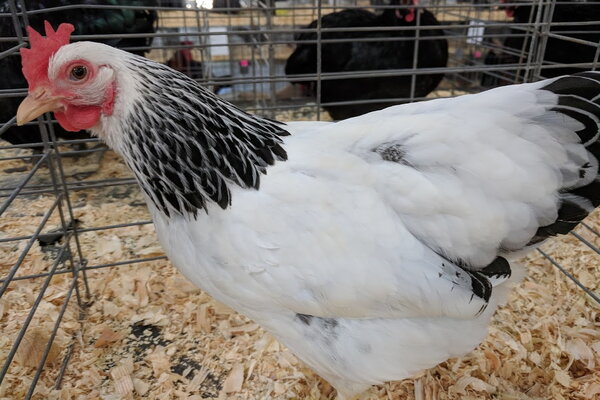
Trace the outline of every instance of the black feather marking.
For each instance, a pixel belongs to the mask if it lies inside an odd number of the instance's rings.
[[[215,96],[197,83],[184,75],[148,60],[140,58],[131,58],[133,72],[144,69],[144,73],[139,75],[148,92],[134,104],[130,118],[123,122],[124,150],[136,164],[130,166],[148,196],[157,208],[168,215],[189,214],[196,216],[199,209],[207,209],[208,202],[212,201],[225,210],[232,203],[230,185],[235,184],[243,188],[259,189],[261,175],[277,160],[283,161],[288,157],[282,146],[281,136],[290,135],[284,129],[284,124],[251,115]]]
[[[298,313],[296,314],[296,318],[297,318],[306,325],[308,326],[311,324],[313,317],[312,315]]]
[[[404,165],[411,166],[411,165],[406,159],[406,152],[404,144],[396,142],[392,142],[390,143],[383,143],[376,147],[373,151],[380,155],[382,159],[387,161],[399,163]]]
[[[219,189],[212,198],[222,209],[225,209],[231,205],[231,196],[229,188],[228,188],[224,179],[219,179],[220,186]]]
[[[574,95],[560,95],[558,103],[561,106],[571,107],[585,111],[591,114],[600,119],[600,106],[590,101],[581,98]]]
[[[498,256],[488,265],[484,268],[478,271],[480,273],[487,277],[491,278],[506,277],[506,278],[510,277],[512,273],[509,262],[503,257]]]
[[[287,131],[283,130],[279,130],[281,131],[275,132],[276,135],[280,137],[285,136],[290,136],[291,134]],[[268,119],[268,120],[272,121],[269,119]]]
[[[585,127],[577,133],[586,149],[590,153],[596,158],[600,158],[600,106],[598,102],[600,91],[600,73],[584,72],[570,76],[562,77],[543,88],[559,94],[558,105],[552,110],[566,115],[580,122]],[[594,169],[594,163],[585,162],[579,168],[578,172],[581,181],[573,187],[565,187],[560,190],[562,195],[558,210],[557,220],[547,226],[539,227],[534,237],[530,240],[529,245],[538,243],[551,236],[568,233],[589,214],[592,208],[600,205],[600,184],[597,175],[600,171]],[[577,186],[585,183],[585,186]]]
[[[276,156],[277,156],[278,160],[283,161],[287,160],[287,153],[281,145],[277,144],[276,144],[271,148],[273,152]]]
[[[318,317],[317,320],[323,332],[329,340],[337,338],[337,334],[336,329],[337,328],[339,324],[337,320],[333,318],[324,318]]]
[[[577,204],[568,200],[563,200],[559,209],[557,221],[564,222],[570,222],[577,223],[581,221],[588,215],[588,211],[584,209]]]
[[[249,165],[249,163],[239,159],[240,158],[233,158],[229,160],[231,164],[238,176],[245,182],[249,182],[253,181],[253,174],[257,172]],[[254,186],[255,189],[258,188]]]
[[[545,239],[551,236],[555,236],[559,234],[566,234],[568,233],[577,226],[578,222],[568,222],[558,221],[550,225],[538,228],[536,235],[537,239],[541,238]]]
[[[566,76],[556,80],[543,88],[557,94],[574,95],[582,97],[589,100],[593,99],[600,92],[600,82],[596,83],[584,78],[580,78],[576,76]]]
[[[188,160],[189,164],[194,165],[202,165],[203,161],[203,156],[201,151],[199,147],[195,146],[191,146],[188,155]]]
[[[471,278],[471,289],[474,295],[475,295],[482,299],[487,303],[488,303],[492,293],[492,286],[490,282],[485,275],[479,272],[464,270]]]
[[[272,152],[270,148],[259,148],[256,152],[259,157],[263,160],[265,164],[269,165],[273,165],[275,161],[275,159]]]
[[[580,197],[586,198],[591,202],[594,207],[600,206],[600,181],[595,181],[587,185],[570,191],[570,193],[574,194]]]
[[[572,230],[588,215],[589,211],[583,208],[578,204],[566,198],[561,200],[556,221],[554,223],[538,228],[535,235],[528,244],[529,245],[535,244],[549,237],[568,233]],[[582,197],[581,189],[588,190],[588,188],[595,184],[591,184],[578,189],[567,192]],[[588,197],[584,198],[588,200],[593,204],[593,200]]]
[[[597,141],[587,145],[586,148],[589,152],[593,154],[597,159],[600,159],[600,140],[597,140]]]
[[[598,82],[600,82],[600,73],[596,72],[583,72],[572,75],[575,77],[582,77],[589,78]]]
[[[312,315],[297,313],[294,317],[310,329],[305,329],[305,334],[312,339],[319,339],[325,343],[330,344],[339,337],[339,331],[338,333],[339,322],[334,318],[316,317]]]
[[[171,168],[164,168],[162,172],[165,178],[174,184],[178,189],[183,190],[184,188],[183,181],[182,183],[181,177],[179,174],[171,170]]]
[[[329,339],[334,338],[337,336],[335,332],[336,328],[339,326],[339,322],[334,318],[317,317],[308,314],[296,313],[295,317],[300,320],[303,324],[307,326],[311,326],[312,322],[316,321],[318,328],[322,330],[325,335]]]
[[[189,204],[191,206],[190,209],[199,209],[204,208],[205,204],[204,203],[204,197],[200,192],[194,191],[196,192],[183,192],[182,195],[184,198]]]
[[[158,194],[159,198],[162,194],[163,199],[168,203],[170,204],[173,209],[177,210],[181,209],[178,200],[178,196],[173,191],[169,191],[163,190]]]
[[[584,179],[585,178],[587,173],[588,173],[588,169],[589,169],[593,166],[588,162],[587,162],[579,168],[579,177],[580,179]]]
[[[506,260],[501,257],[497,257],[494,261],[484,268],[479,270],[474,270],[478,267],[470,265],[461,259],[451,260],[447,257],[439,253],[440,256],[458,266],[462,271],[457,271],[456,275],[459,279],[462,272],[466,273],[471,279],[471,290],[474,295],[484,300],[485,304],[480,312],[484,310],[491,296],[493,287],[487,277],[492,275],[495,273],[511,275],[510,266]],[[443,262],[441,266],[446,266]]]
[[[393,144],[386,144],[378,146],[374,151],[378,153],[384,160],[395,162],[401,162],[406,153],[402,144],[395,143]]]

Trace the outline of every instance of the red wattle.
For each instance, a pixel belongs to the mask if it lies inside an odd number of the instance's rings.
[[[61,127],[67,131],[75,132],[80,130],[73,126],[66,117],[64,112],[55,112],[54,114]]]
[[[101,113],[101,108],[97,106],[74,106],[70,105],[65,112],[55,112],[55,116],[57,120],[64,129],[68,131],[77,131],[85,129],[89,129],[98,123]]]

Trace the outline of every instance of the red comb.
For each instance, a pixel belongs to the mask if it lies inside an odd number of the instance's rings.
[[[39,84],[48,80],[47,74],[50,57],[61,47],[69,43],[71,34],[74,30],[74,26],[67,23],[62,23],[55,32],[48,21],[45,21],[45,26],[46,38],[29,26],[27,27],[30,43],[30,49],[22,48],[20,52],[22,60],[22,70],[24,75],[28,82],[30,91]]]

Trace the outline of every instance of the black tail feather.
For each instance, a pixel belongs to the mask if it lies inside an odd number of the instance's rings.
[[[580,122],[585,127],[576,132],[585,148],[598,160],[600,156],[600,72],[585,72],[559,78],[542,88],[559,95],[558,105],[551,110],[563,114]],[[539,228],[529,244],[535,244],[551,236],[568,233],[596,207],[600,205],[600,173],[597,162],[593,164],[587,162],[580,166],[579,175],[583,183],[579,186],[561,189],[561,201],[557,219],[554,223]],[[594,178],[590,179],[589,174],[593,174]]]

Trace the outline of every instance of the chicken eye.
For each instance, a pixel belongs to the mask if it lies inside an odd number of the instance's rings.
[[[72,80],[80,80],[84,79],[87,75],[87,69],[85,66],[81,65],[76,65],[71,69],[70,76]]]

